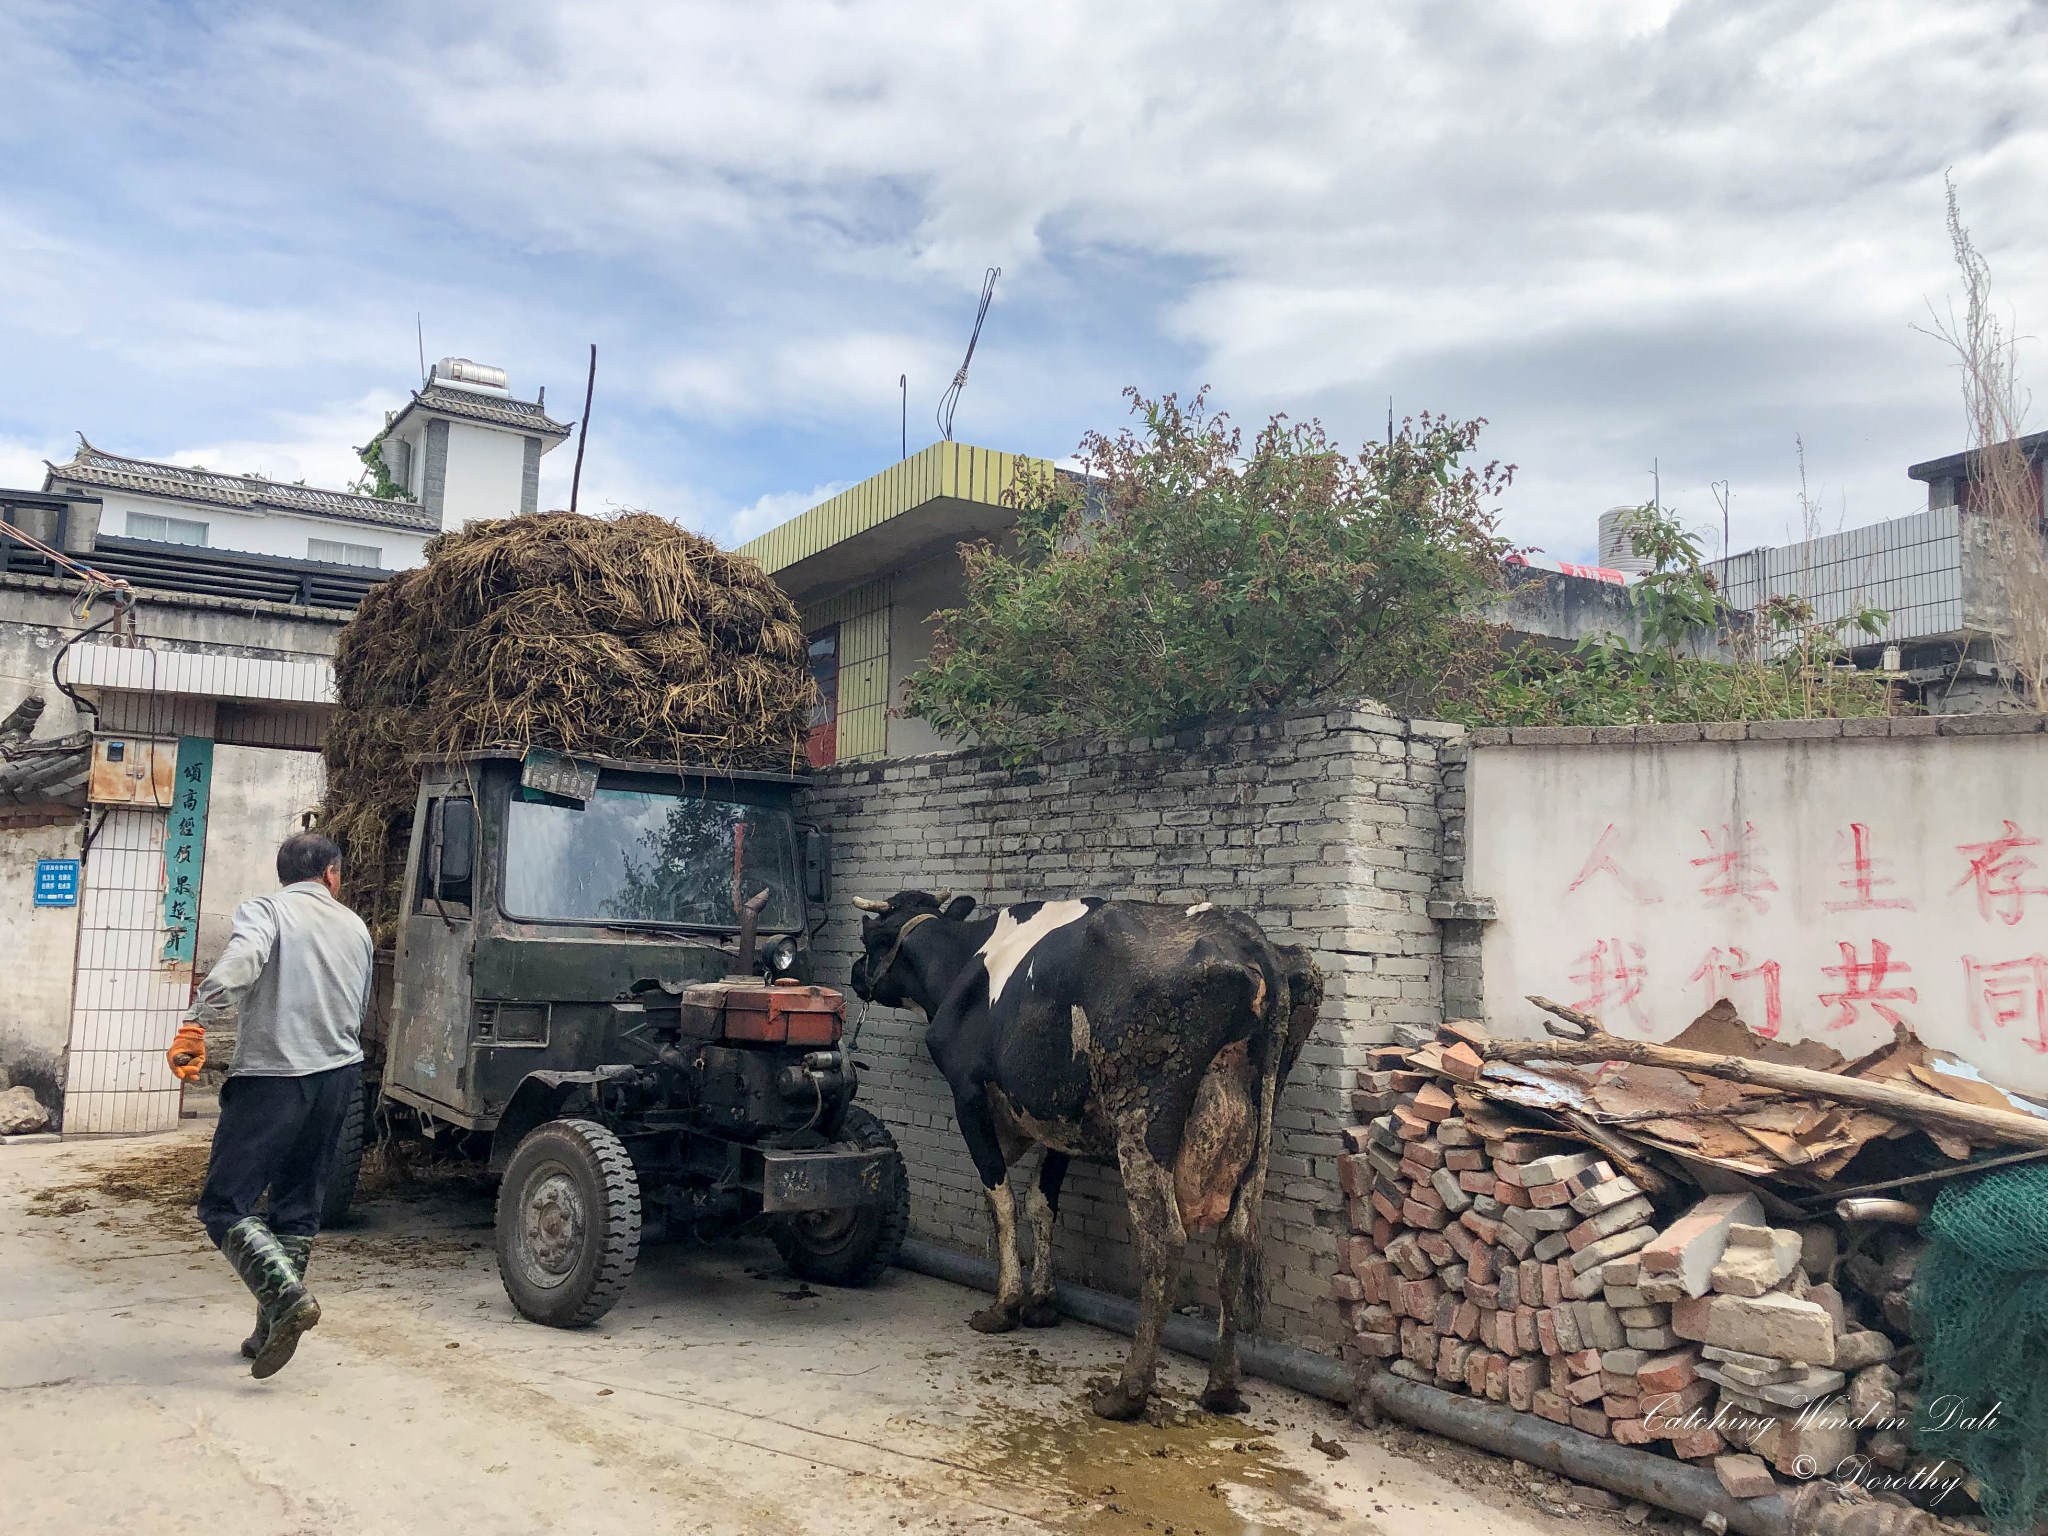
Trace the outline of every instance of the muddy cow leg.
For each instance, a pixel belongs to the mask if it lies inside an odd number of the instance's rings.
[[[1023,1285],[1017,1237],[1015,1202],[1009,1183],[1006,1179],[987,1191],[993,1216],[998,1274],[997,1296],[994,1303],[970,1316],[970,1326],[982,1333],[1000,1333],[1014,1330],[1018,1325],[1023,1308]]]
[[[1200,1397],[1201,1407],[1213,1413],[1228,1414],[1241,1413],[1246,1405],[1240,1390],[1238,1336],[1242,1328],[1255,1326],[1259,1299],[1260,1221],[1264,1176],[1262,1168],[1248,1171],[1236,1194],[1229,1216],[1218,1234],[1220,1311],[1219,1334],[1206,1385]]]
[[[1146,1146],[1141,1125],[1118,1130],[1118,1159],[1135,1232],[1142,1274],[1138,1321],[1133,1346],[1118,1384],[1095,1397],[1092,1406],[1096,1415],[1113,1420],[1132,1420],[1142,1415],[1155,1381],[1163,1329],[1184,1256],[1186,1237],[1170,1169],[1156,1160]]]
[[[991,1305],[970,1315],[970,1326],[981,1333],[1000,1333],[1016,1329],[1024,1298],[1017,1242],[1015,1205],[1007,1179],[1008,1162],[985,1090],[977,1087],[955,1095],[956,1119],[987,1194],[992,1211],[998,1279],[997,1297]]]
[[[1020,1318],[1027,1327],[1040,1328],[1054,1326],[1060,1321],[1054,1299],[1054,1273],[1051,1254],[1059,1193],[1069,1162],[1067,1154],[1048,1148],[1043,1159],[1036,1184],[1027,1191],[1026,1201],[1033,1232],[1033,1260],[1030,1292]]]

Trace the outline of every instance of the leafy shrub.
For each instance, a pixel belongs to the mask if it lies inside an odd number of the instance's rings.
[[[910,680],[906,708],[945,734],[1014,749],[1077,734],[1145,735],[1193,718],[1268,710],[1313,697],[1343,694],[1405,700],[1464,667],[1482,631],[1465,616],[1487,590],[1500,588],[1507,545],[1497,534],[1492,503],[1510,484],[1512,466],[1467,467],[1484,423],[1424,415],[1351,455],[1336,448],[1320,424],[1273,417],[1246,451],[1241,432],[1200,393],[1188,402],[1127,392],[1143,430],[1090,435],[1081,446],[1086,478],[1052,474],[1027,481],[1016,495],[1015,546],[965,545],[966,594],[963,606],[941,613],[931,663]]]

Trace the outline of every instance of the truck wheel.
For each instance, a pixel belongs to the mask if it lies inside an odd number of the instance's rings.
[[[496,1248],[501,1280],[516,1309],[529,1320],[557,1327],[586,1326],[606,1314],[622,1294],[637,1262],[641,1224],[641,1202],[637,1175],[625,1147],[609,1129],[589,1120],[563,1119],[542,1123],[520,1141],[505,1168],[496,1210]]]
[[[894,1262],[909,1227],[909,1195],[907,1175],[900,1158],[896,1159],[889,1196],[880,1204],[835,1211],[807,1212],[787,1217],[774,1224],[770,1234],[780,1255],[792,1272],[803,1279],[844,1286],[867,1286]],[[863,1148],[896,1150],[895,1140],[883,1122],[866,1110],[855,1105],[845,1111],[841,1139]]]
[[[373,1084],[363,1083],[348,1108],[337,1132],[334,1153],[323,1195],[320,1223],[323,1229],[339,1226],[346,1220],[357,1189],[365,1147],[371,1097],[376,1090]]]

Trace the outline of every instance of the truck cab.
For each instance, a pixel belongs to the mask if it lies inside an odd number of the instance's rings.
[[[504,749],[423,764],[385,998],[368,1039],[386,1106],[428,1138],[482,1155],[500,1175],[498,1258],[509,1294],[525,1315],[555,1325],[589,1322],[613,1304],[637,1255],[643,1221],[665,1232],[765,1228],[793,1269],[807,1277],[861,1284],[892,1259],[907,1224],[907,1185],[893,1140],[879,1120],[853,1104],[857,1071],[840,1044],[841,994],[810,984],[813,907],[828,896],[829,856],[822,837],[794,820],[795,777]]]

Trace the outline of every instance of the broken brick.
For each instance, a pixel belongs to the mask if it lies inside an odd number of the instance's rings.
[[[1589,1407],[1574,1407],[1571,1411],[1569,1421],[1572,1427],[1586,1433],[1604,1437],[1609,1436],[1610,1424],[1607,1416],[1598,1409]]]
[[[1770,1496],[1777,1491],[1777,1484],[1768,1465],[1761,1457],[1751,1454],[1724,1454],[1714,1458],[1713,1469],[1725,1491],[1733,1498],[1750,1499]]]
[[[1570,1423],[1570,1405],[1560,1392],[1546,1390],[1534,1393],[1530,1409],[1538,1416],[1548,1421],[1562,1425]]]
[[[1677,1276],[1690,1297],[1704,1296],[1709,1289],[1712,1271],[1725,1249],[1729,1227],[1737,1223],[1760,1225],[1764,1219],[1761,1203],[1754,1194],[1710,1196],[1697,1204],[1640,1250],[1639,1260],[1643,1276]]]
[[[1672,1326],[1678,1337],[1781,1360],[1828,1366],[1834,1363],[1835,1337],[1833,1321],[1822,1307],[1775,1291],[1756,1298],[1716,1295],[1682,1298],[1672,1306]]]
[[[1439,1060],[1439,1069],[1446,1075],[1460,1082],[1477,1083],[1483,1074],[1484,1060],[1469,1044],[1461,1042],[1444,1049]]]
[[[1443,1088],[1432,1082],[1418,1089],[1413,1102],[1409,1107],[1411,1114],[1433,1123],[1448,1118],[1455,1110],[1455,1102]]]

